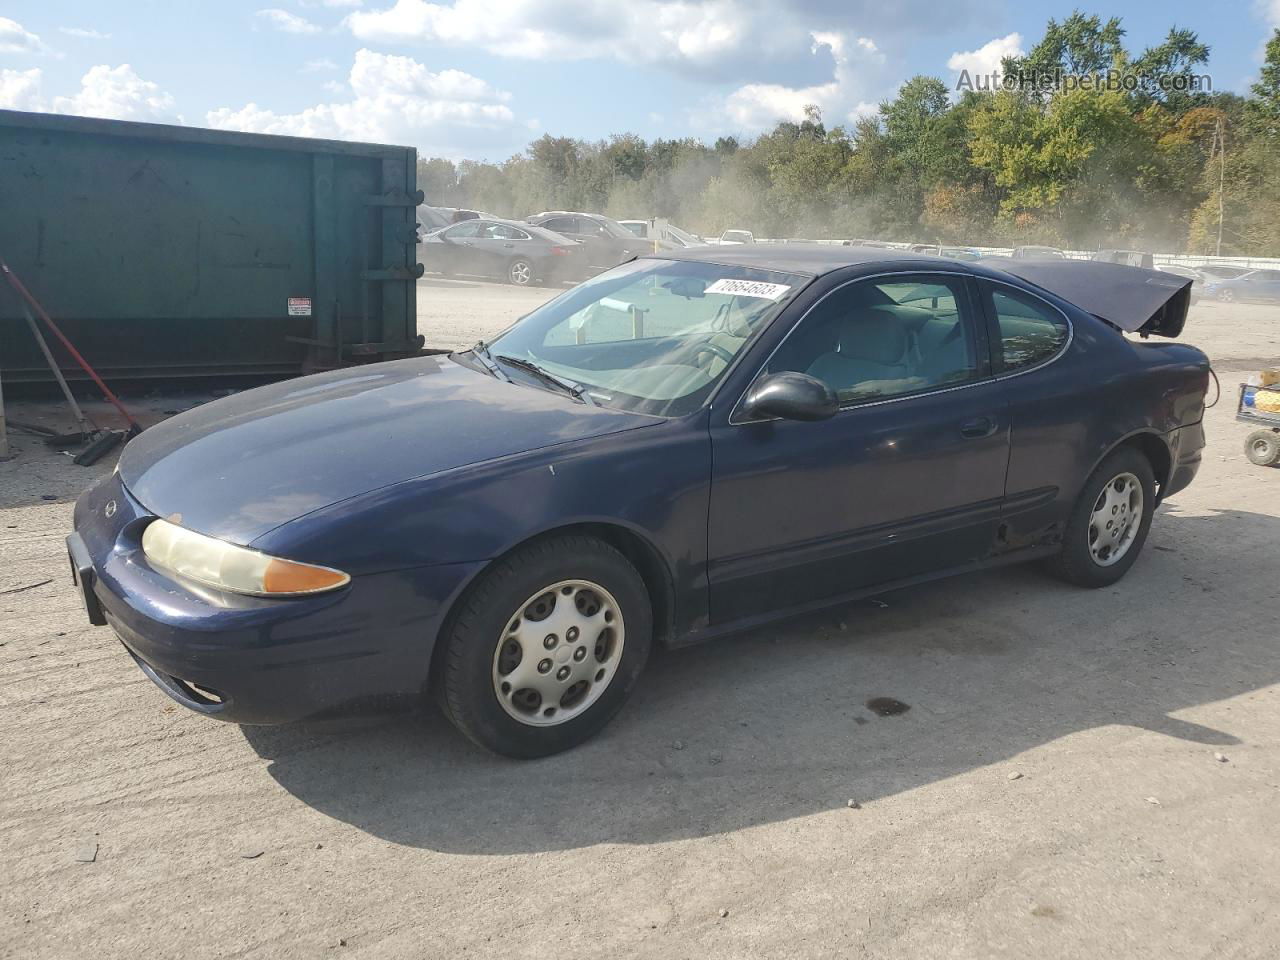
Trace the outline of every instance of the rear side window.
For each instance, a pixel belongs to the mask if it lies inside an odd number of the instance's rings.
[[[1000,367],[1003,373],[1031,367],[1046,361],[1058,353],[1068,338],[1069,328],[1065,318],[1047,305],[1010,288],[992,288],[990,297],[999,332]]]
[[[451,239],[477,238],[481,235],[484,229],[488,226],[485,222],[477,220],[468,220],[449,228],[442,235]]]
[[[567,233],[574,233],[578,232],[578,224],[576,218],[572,217],[555,217],[542,222],[541,226],[554,232]]]

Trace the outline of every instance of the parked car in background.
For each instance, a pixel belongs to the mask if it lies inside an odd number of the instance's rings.
[[[731,245],[752,244],[756,242],[752,232],[745,230],[730,229],[724,231],[721,235],[718,242],[722,245]]]
[[[892,249],[893,245],[887,242],[876,240],[857,238],[853,238],[842,242],[842,246],[858,246],[879,249]]]
[[[526,223],[494,218],[478,218],[464,220],[429,234],[422,242],[421,256],[426,270],[450,276],[478,276],[500,278],[523,287],[538,282],[554,282],[580,279],[584,271],[585,251],[581,245],[552,231]]]
[[[1002,261],[1000,267],[840,246],[755,244],[645,256],[576,286],[470,350],[321,373],[214,400],[146,429],[125,446],[117,468],[79,498],[67,547],[89,622],[113,627],[141,670],[171,699],[200,714],[240,723],[280,722],[330,712],[349,702],[439,699],[449,719],[475,743],[511,757],[541,757],[580,744],[609,723],[634,688],[654,647],[686,644],[946,575],[1040,559],[1066,581],[1093,589],[1118,583],[1139,556],[1160,503],[1192,482],[1201,461],[1208,359],[1195,347],[1165,341],[1183,329],[1185,280],[1101,263]],[[1161,571],[1130,591],[1139,603]],[[1134,343],[1122,331],[1157,335]],[[1111,600],[1081,615],[1101,616]]]
[[[1012,255],[1012,259],[1025,260],[1064,260],[1068,258],[1061,249],[1047,246],[1033,245],[1025,245],[1014,248]]]
[[[934,243],[914,243],[909,245],[908,249],[914,253],[922,253],[926,254],[939,255],[941,250],[941,245]]]
[[[1235,279],[1249,272],[1250,268],[1213,264],[1198,265],[1196,269],[1208,280],[1213,279]]]
[[[659,240],[670,242],[670,249],[681,249],[706,243],[701,238],[671,224],[667,224]],[[626,219],[617,222],[638,237],[652,242],[652,221],[648,220]]]
[[[971,248],[959,247],[941,247],[939,255],[945,258],[972,262],[982,259],[982,255],[978,251]]]
[[[527,222],[581,243],[585,251],[583,262],[584,276],[600,272],[640,254],[652,252],[652,247],[613,219],[601,215],[568,211],[546,211],[526,218]]]
[[[1150,252],[1145,252],[1133,250],[1106,249],[1097,251],[1091,259],[1101,262],[1108,262],[1151,269],[1154,267],[1153,256]]]
[[[1154,266],[1156,270],[1192,280],[1191,293],[1191,302],[1196,304],[1203,295],[1204,291],[1205,277],[1196,269],[1180,265],[1161,264]]]
[[[1280,302],[1280,270],[1272,269],[1260,269],[1250,271],[1231,279],[1215,278],[1207,279],[1203,289],[1204,295],[1222,302],[1242,301],[1247,302]]]

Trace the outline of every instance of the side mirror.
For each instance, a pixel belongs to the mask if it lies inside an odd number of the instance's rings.
[[[835,392],[824,382],[806,374],[795,372],[780,372],[765,377],[752,386],[743,402],[743,412],[753,418],[776,418],[801,421],[818,421],[831,418],[839,409],[839,400]]]

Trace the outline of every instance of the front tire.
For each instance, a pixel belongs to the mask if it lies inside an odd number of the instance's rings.
[[[1226,303],[1233,303],[1236,299],[1234,290],[1227,288],[1218,291],[1216,297],[1219,302]]]
[[[630,562],[612,546],[594,538],[574,535],[550,538],[529,545],[496,562],[463,597],[446,633],[442,638],[440,698],[447,717],[472,741],[498,754],[521,759],[540,757],[570,749],[598,733],[621,708],[645,665],[652,641],[652,612],[644,582]]]
[[[1106,457],[1089,478],[1068,520],[1061,551],[1051,562],[1051,568],[1057,576],[1076,585],[1093,588],[1109,586],[1120,580],[1136,560],[1145,542],[1153,516],[1156,496],[1154,476],[1150,463],[1144,455],[1131,447],[1122,447]]]

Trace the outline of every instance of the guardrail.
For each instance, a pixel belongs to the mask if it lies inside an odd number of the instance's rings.
[[[1238,267],[1244,269],[1280,269],[1280,258],[1236,256],[1216,256],[1189,254],[1153,253],[1153,262],[1158,265],[1171,265],[1191,267],[1214,265]],[[828,239],[816,240],[797,238],[756,238],[758,243],[810,244],[839,245],[845,241]],[[959,243],[942,245],[948,247],[957,247],[972,250],[984,256],[1011,256],[1014,248],[992,248]],[[1091,260],[1097,251],[1064,250],[1064,254],[1070,259]],[[894,248],[908,250],[914,243],[897,241],[884,241]],[[719,244],[718,237],[706,241],[711,244]]]

